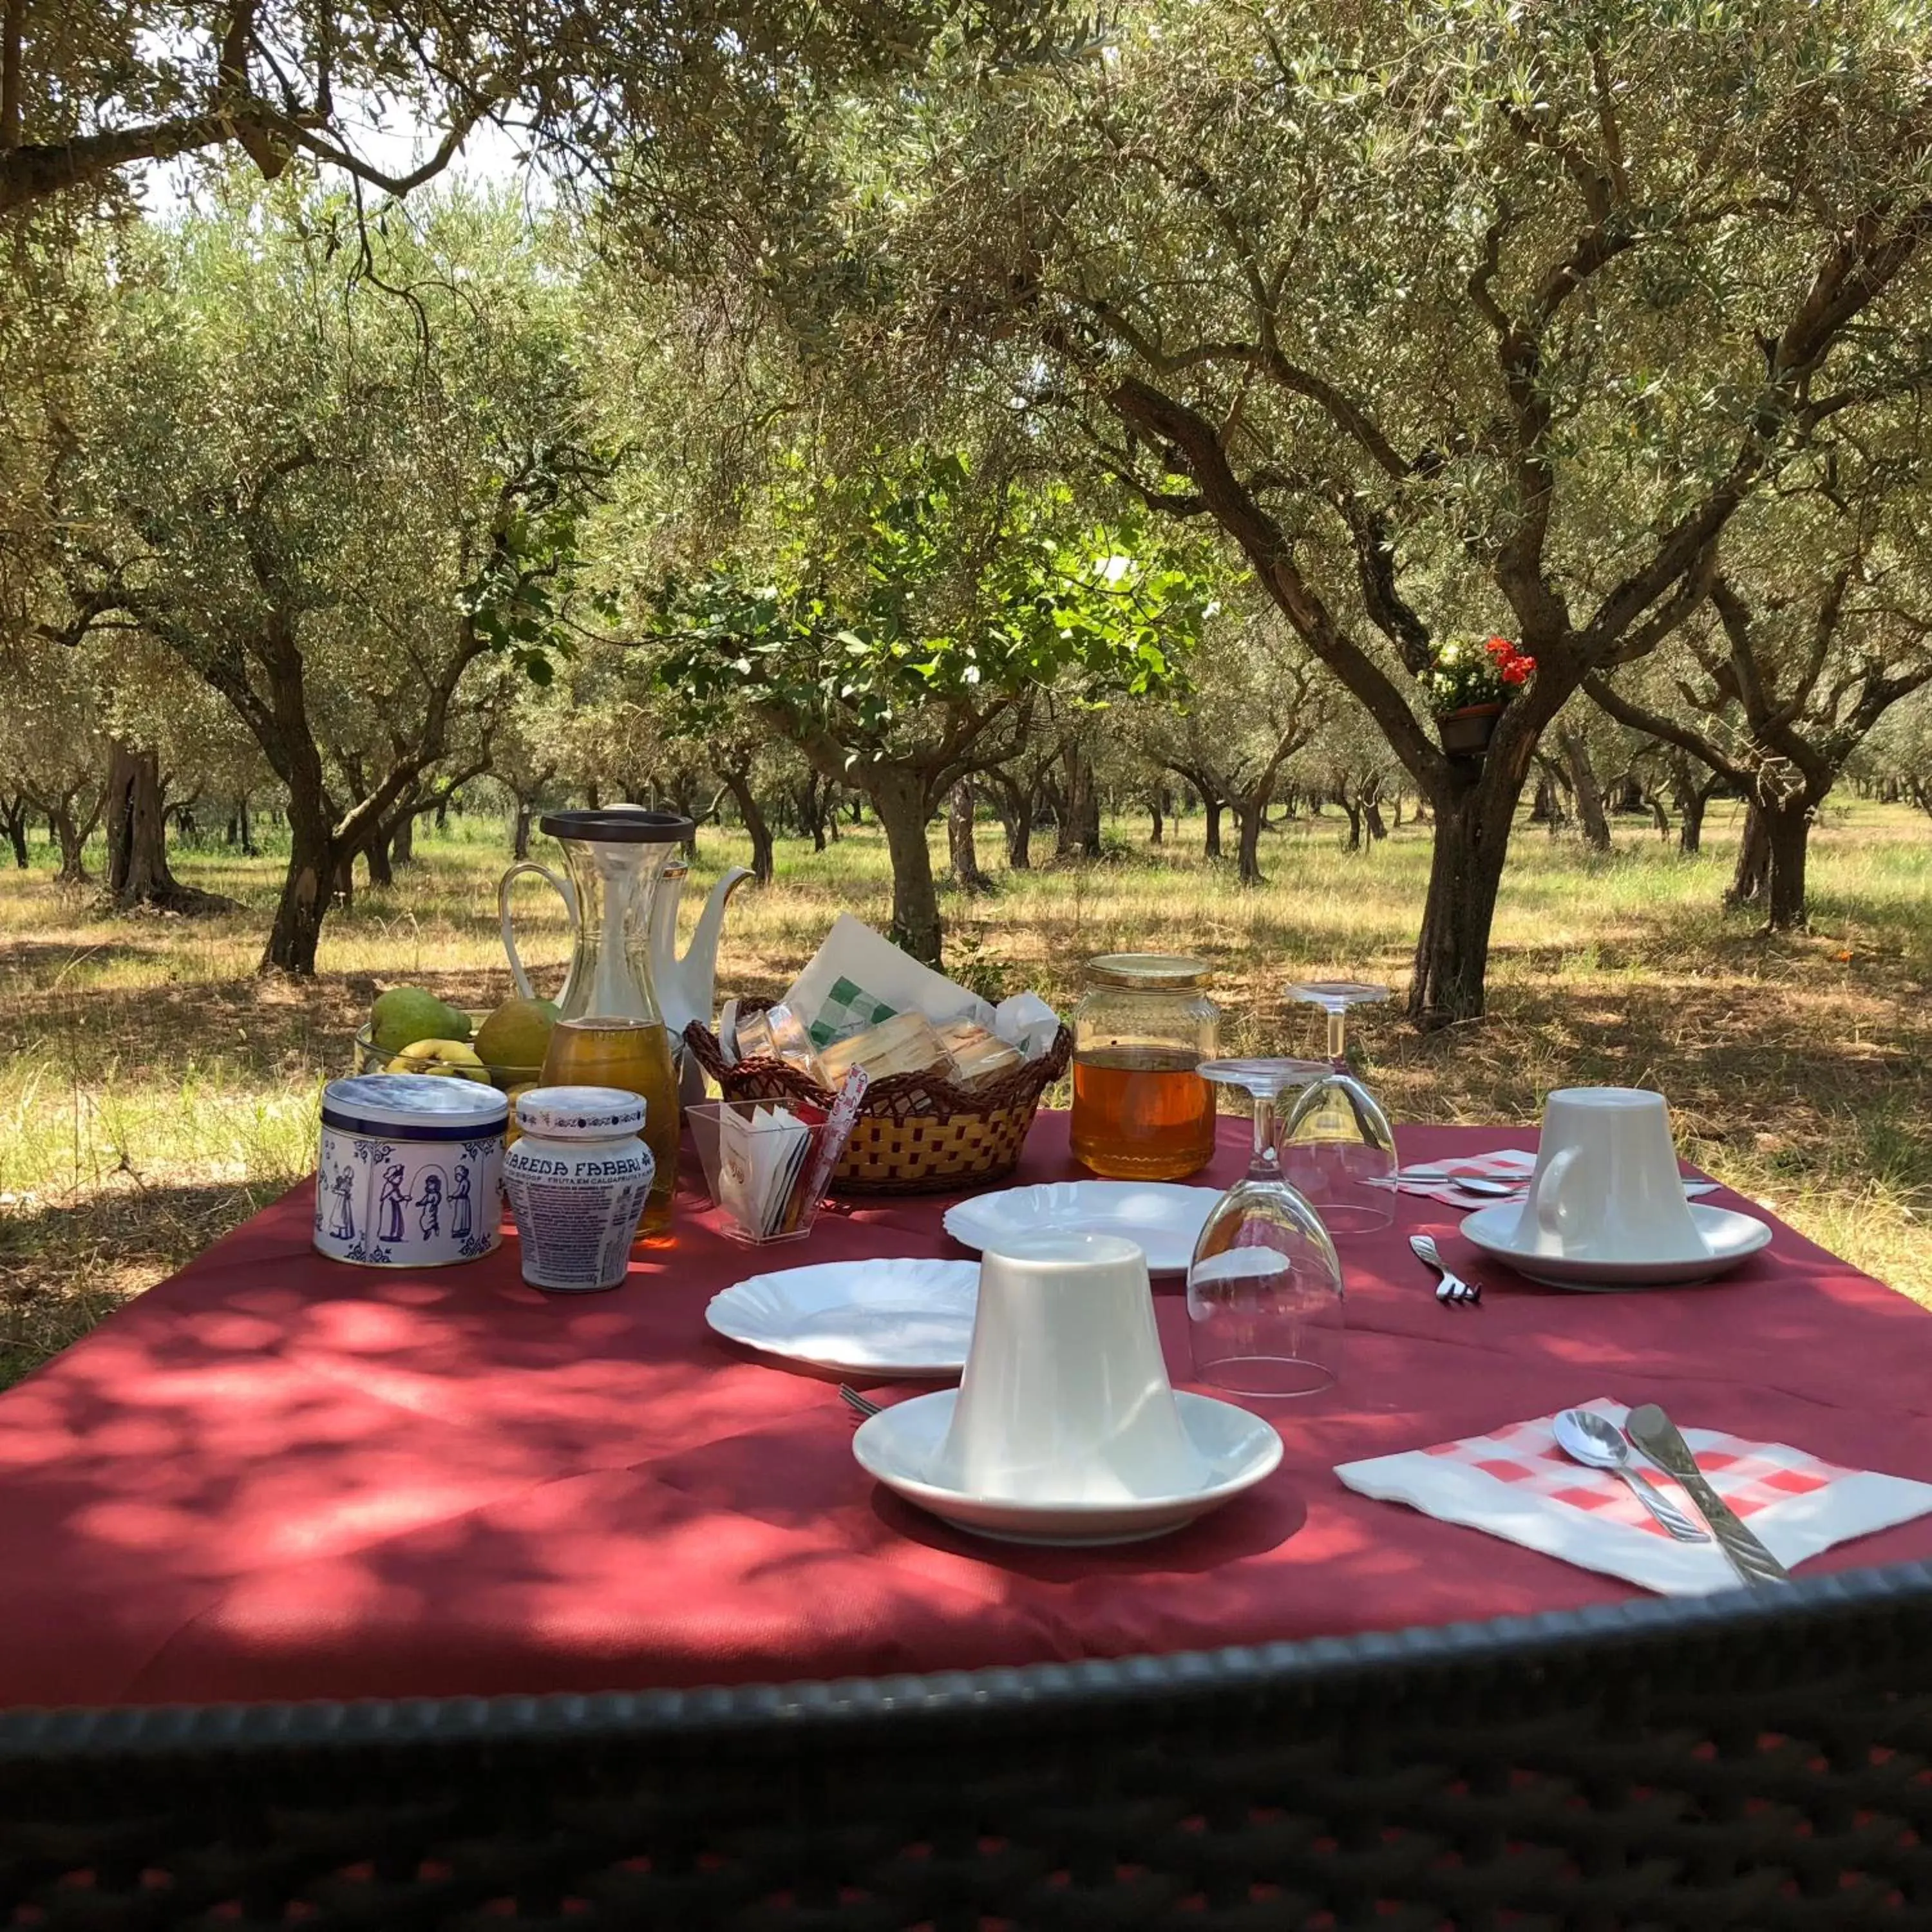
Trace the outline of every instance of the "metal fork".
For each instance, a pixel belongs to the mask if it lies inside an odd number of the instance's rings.
[[[841,1383],[838,1388],[838,1394],[845,1404],[862,1418],[870,1418],[882,1412],[882,1406],[849,1385]]]
[[[1480,1302],[1481,1292],[1479,1286],[1464,1280],[1453,1272],[1442,1260],[1432,1236],[1419,1233],[1408,1238],[1412,1250],[1420,1260],[1442,1276],[1436,1292],[1438,1302],[1450,1306],[1473,1306]]]

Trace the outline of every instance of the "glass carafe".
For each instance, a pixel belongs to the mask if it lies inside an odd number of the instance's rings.
[[[506,949],[519,994],[534,997],[515,945],[508,908],[508,889],[518,874],[530,872],[547,880],[564,900],[574,925],[572,957],[557,1002],[561,1021],[582,1024],[554,1028],[542,1076],[544,1084],[613,1084],[639,1094],[646,1103],[644,1138],[657,1166],[640,1238],[662,1234],[669,1226],[675,1186],[681,1120],[674,1058],[655,986],[651,945],[652,908],[665,865],[695,826],[682,815],[626,807],[545,814],[538,830],[560,842],[568,878],[533,861],[520,861],[506,872],[500,886],[500,911]]]

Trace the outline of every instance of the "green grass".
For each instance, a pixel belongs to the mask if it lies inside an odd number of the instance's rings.
[[[1705,854],[1683,859],[1638,821],[1621,825],[1608,858],[1527,826],[1519,832],[1498,917],[1489,1019],[1425,1039],[1408,1031],[1394,1006],[1360,1014],[1356,1035],[1376,1084],[1396,1119],[1533,1120],[1550,1087],[1582,1080],[1657,1084],[1671,1096],[1686,1152],[1863,1267],[1932,1304],[1932,824],[1903,809],[1856,805],[1832,812],[1814,836],[1813,932],[1772,941],[1720,908],[1737,828],[1730,807],[1713,813]],[[44,850],[32,872],[0,875],[0,1382],[19,1375],[300,1177],[310,1163],[320,1084],[347,1066],[349,1039],[379,984],[421,982],[460,1004],[488,1007],[511,990],[495,922],[495,882],[508,856],[502,823],[473,816],[419,842],[420,862],[329,920],[314,984],[262,982],[253,970],[280,886],[280,855],[241,860],[220,850],[177,854],[182,877],[239,901],[239,912],[212,920],[100,917],[88,895],[56,887]],[[1287,980],[1316,972],[1404,982],[1427,874],[1427,831],[1408,826],[1366,854],[1346,854],[1334,814],[1270,831],[1262,848],[1268,884],[1250,890],[1200,857],[1198,815],[1150,850],[1143,819],[1109,826],[1110,858],[1090,865],[1005,872],[993,827],[980,840],[996,890],[943,902],[955,970],[991,994],[1034,986],[1063,1005],[1076,998],[1080,961],[1102,951],[1147,946],[1198,952],[1213,962],[1229,1050],[1309,1050],[1316,1021],[1282,998]],[[779,990],[842,909],[883,926],[890,884],[884,844],[868,826],[822,854],[783,842],[776,885],[734,902],[720,960],[723,992]],[[560,969],[568,945],[561,903],[536,883],[518,896],[524,955],[541,980]],[[744,856],[741,841],[706,829],[696,880]]]

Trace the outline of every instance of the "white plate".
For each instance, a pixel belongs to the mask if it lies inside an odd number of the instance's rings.
[[[1705,1256],[1667,1262],[1626,1262],[1574,1259],[1535,1252],[1518,1246],[1514,1238],[1522,1210],[1517,1203],[1505,1202],[1472,1213],[1461,1222],[1461,1232],[1475,1245],[1532,1280],[1549,1286],[1598,1291],[1699,1282],[1724,1274],[1768,1245],[1773,1236],[1771,1227],[1756,1217],[1726,1209],[1693,1204],[1688,1210],[1709,1252]]]
[[[930,1480],[931,1471],[946,1435],[958,1391],[946,1390],[894,1404],[862,1424],[853,1437],[854,1453],[862,1466],[884,1486],[956,1527],[1000,1541],[1080,1547],[1142,1540],[1178,1529],[1263,1480],[1278,1466],[1284,1450],[1281,1438],[1270,1424],[1230,1403],[1187,1392],[1175,1392],[1180,1420],[1209,1471],[1204,1482],[1169,1494],[1104,1502],[1018,1502],[959,1490]]]
[[[1203,1226],[1222,1194],[1217,1190],[1164,1183],[1095,1180],[1047,1184],[974,1196],[956,1204],[944,1214],[945,1230],[962,1245],[981,1251],[1001,1238],[1050,1232],[1076,1232],[1117,1234],[1132,1240],[1144,1250],[1150,1274],[1185,1274]]]
[[[742,1281],[712,1298],[706,1318],[714,1331],[752,1348],[829,1370],[872,1378],[958,1376],[966,1360],[976,1310],[980,1269],[977,1262],[928,1258],[843,1261],[767,1274]]]

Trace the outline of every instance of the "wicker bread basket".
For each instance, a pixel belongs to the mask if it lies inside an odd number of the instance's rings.
[[[910,1194],[952,1191],[1004,1178],[1015,1168],[1045,1090],[1065,1072],[1072,1054],[1072,1034],[1064,1024],[1045,1056],[968,1088],[922,1072],[889,1076],[868,1088],[850,1141],[832,1179],[832,1190],[838,1193]],[[830,1090],[782,1060],[764,1058],[727,1066],[715,1033],[694,1021],[684,1034],[688,1049],[729,1100],[776,1100],[830,1108],[836,1097]],[[741,1011],[760,1011],[767,1002],[744,1000]]]

